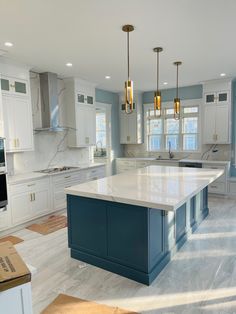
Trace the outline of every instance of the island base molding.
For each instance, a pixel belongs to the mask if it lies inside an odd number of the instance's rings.
[[[181,247],[202,221],[208,214],[208,190],[205,188],[190,199],[175,211],[168,211],[138,206],[71,195],[67,195],[68,213],[68,239],[71,250],[71,257],[115,273],[144,284],[150,285],[175,254]]]

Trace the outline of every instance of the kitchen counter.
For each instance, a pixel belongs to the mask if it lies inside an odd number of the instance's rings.
[[[193,162],[200,163],[205,164],[203,163],[213,164],[226,165],[230,165],[230,161],[224,161],[218,160],[220,161],[212,160],[194,159],[174,159],[176,158],[170,159],[166,158],[166,159],[151,157],[120,157],[115,159],[125,160],[144,161],[157,161],[164,162],[162,161],[171,162]]]
[[[75,172],[92,168],[97,167],[105,166],[105,163],[91,163],[89,164],[86,163],[78,165],[78,168],[74,168],[72,169],[54,173],[47,173],[31,172],[19,174],[11,176],[9,174],[8,179],[8,184],[10,185],[27,182],[27,181],[32,180],[36,180],[44,177],[53,176],[61,174],[63,174]]]
[[[201,169],[174,167],[156,166],[150,166],[138,169],[117,175],[101,179],[70,187],[65,190],[67,194],[117,202],[166,210],[175,210],[188,200],[223,174],[223,170]]]
[[[105,178],[75,186],[66,189],[67,197],[68,229],[69,248],[71,249],[71,257],[107,270],[148,285],[153,281],[176,252],[181,247],[188,237],[208,214],[208,185],[222,175],[223,170],[215,169],[204,169],[158,166],[154,165]]]

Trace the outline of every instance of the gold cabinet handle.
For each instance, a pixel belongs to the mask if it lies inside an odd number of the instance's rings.
[[[30,193],[30,200],[32,203],[32,193]]]
[[[33,194],[34,198],[33,200],[35,201],[36,200],[36,196],[34,192]]]

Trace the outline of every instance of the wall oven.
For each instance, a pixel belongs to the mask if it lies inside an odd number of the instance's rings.
[[[6,173],[0,173],[0,212],[6,210],[6,207],[8,203],[7,186]]]
[[[6,175],[7,177],[6,170],[6,160],[5,143],[5,139],[1,137],[0,138],[0,212],[1,212],[5,210],[8,203],[7,186],[7,180]]]
[[[6,161],[5,146],[5,139],[1,137],[0,138],[0,173],[3,172],[7,171],[6,170]]]

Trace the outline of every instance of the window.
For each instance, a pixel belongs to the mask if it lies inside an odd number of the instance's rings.
[[[183,105],[182,103],[181,112],[181,119],[176,121],[173,117],[174,113],[173,107],[172,109],[168,103],[163,110],[162,108],[162,113],[161,117],[155,117],[153,108],[152,110],[152,105],[145,105],[146,134],[147,146],[148,151],[163,151],[168,150],[170,144],[172,151],[197,151],[199,147],[199,106],[195,104],[193,105],[189,104]]]
[[[106,123],[106,112],[101,110],[97,110],[96,113],[96,148],[94,154],[94,155],[98,157],[102,156],[102,157],[106,156],[107,139],[106,128],[107,130]]]

